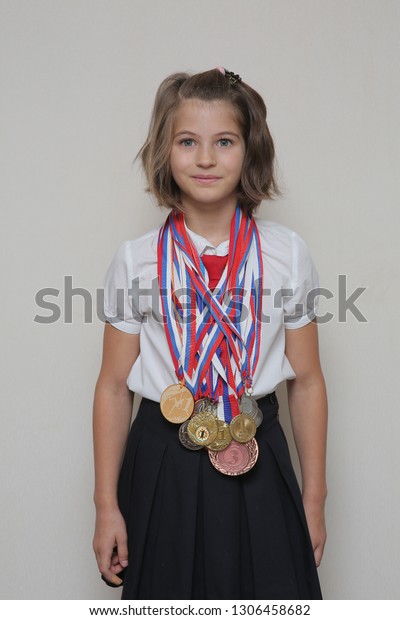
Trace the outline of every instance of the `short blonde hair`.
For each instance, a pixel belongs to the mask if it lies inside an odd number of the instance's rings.
[[[206,101],[225,101],[231,103],[237,112],[238,121],[242,131],[246,147],[240,182],[238,188],[238,200],[244,209],[249,214],[257,208],[263,199],[272,199],[281,194],[275,177],[274,166],[275,151],[273,141],[266,121],[267,111],[262,97],[253,89],[242,81],[232,84],[227,76],[217,69],[191,75],[184,73],[175,73],[164,79],[157,91],[147,139],[138,154],[148,181],[148,190],[154,195],[159,205],[181,209],[180,200],[180,190],[172,176],[170,160],[173,138],[173,130],[177,112],[180,103],[191,98]]]

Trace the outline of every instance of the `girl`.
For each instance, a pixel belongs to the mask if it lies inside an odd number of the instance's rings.
[[[252,217],[261,200],[280,194],[274,176],[274,145],[266,123],[266,109],[262,98],[236,75],[221,68],[190,76],[181,72],[164,79],[157,93],[149,134],[140,154],[150,189],[159,204],[171,209],[163,226],[121,246],[109,267],[105,282],[105,324],[103,360],[94,400],[95,500],[97,515],[93,546],[102,578],[110,585],[123,585],[123,599],[321,599],[317,570],[325,544],[324,507],[325,496],[326,392],[319,361],[314,305],[317,276],[305,244],[297,234],[280,225]],[[280,424],[275,388],[286,379],[292,424],[301,465],[302,489],[300,493]],[[133,392],[143,397],[137,415],[130,430]]]

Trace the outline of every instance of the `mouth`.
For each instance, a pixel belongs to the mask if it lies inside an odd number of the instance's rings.
[[[214,175],[195,175],[191,177],[198,183],[206,185],[211,184],[221,179],[219,178],[222,178]]]

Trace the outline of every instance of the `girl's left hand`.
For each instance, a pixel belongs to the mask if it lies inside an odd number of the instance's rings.
[[[325,523],[324,510],[324,505],[319,503],[310,502],[303,498],[303,503],[310,535],[315,561],[317,567],[320,565],[322,557],[327,536]]]

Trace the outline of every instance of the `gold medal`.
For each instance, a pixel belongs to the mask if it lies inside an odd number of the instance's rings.
[[[213,442],[217,438],[218,432],[218,427],[217,420],[213,414],[206,412],[201,412],[192,417],[188,423],[187,429],[190,439],[199,445],[206,446]]]
[[[231,437],[230,429],[228,424],[222,420],[217,420],[218,429],[218,433],[216,439],[212,443],[207,446],[209,450],[216,451],[224,450],[228,446],[232,440],[232,435]]]
[[[173,384],[166,388],[161,395],[160,404],[161,411],[164,417],[170,422],[180,424],[189,419],[193,411],[194,405],[194,400],[191,391],[181,384]]]
[[[254,420],[248,415],[240,414],[232,419],[230,426],[230,431],[233,439],[241,443],[245,443],[248,442],[255,436],[257,428]]]
[[[243,474],[249,471],[255,464],[257,460],[259,451],[257,441],[253,438],[252,440],[246,443],[239,443],[235,441],[232,441],[227,448],[221,451],[208,451],[209,457],[212,464],[217,470],[226,475],[235,476]]]

